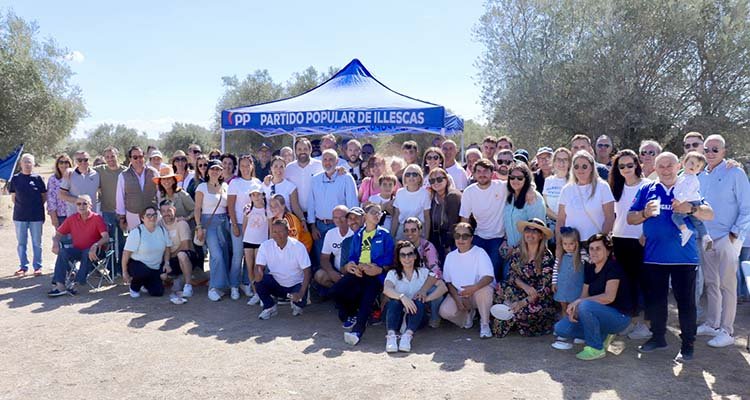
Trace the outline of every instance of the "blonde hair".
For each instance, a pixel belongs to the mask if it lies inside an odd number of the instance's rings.
[[[402,181],[405,182],[405,176],[408,171],[409,173],[411,169],[412,170],[418,173],[419,179],[419,187],[422,187],[424,183],[424,175],[422,170],[419,165],[415,164],[410,164],[404,168],[402,177]],[[407,186],[406,185],[404,182],[404,186]]]
[[[571,161],[570,166],[571,172],[574,167],[576,160],[583,158],[587,160],[589,164],[589,168],[591,176],[591,181],[592,189],[589,198],[593,198],[596,192],[598,182],[600,179],[597,173],[595,160],[591,154],[584,150],[579,150],[573,157]],[[569,183],[579,184],[575,173],[570,173]]]
[[[580,244],[581,240],[579,231],[575,228],[569,227],[562,227],[560,230],[560,241],[559,246],[563,245],[563,240],[568,239],[572,239],[576,246],[576,248],[573,254],[573,263],[574,269],[577,273],[580,269],[581,265],[581,251]]]

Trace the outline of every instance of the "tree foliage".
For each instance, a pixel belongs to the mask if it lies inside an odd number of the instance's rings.
[[[120,124],[116,125],[108,124],[100,124],[99,126],[85,133],[86,137],[82,144],[84,150],[88,151],[90,155],[95,156],[103,154],[105,148],[112,146],[118,149],[121,157],[133,146],[139,146],[145,151],[147,147],[152,141],[143,133],[139,133],[136,129]]]
[[[41,156],[52,154],[60,141],[67,137],[78,122],[86,113],[79,88],[69,82],[73,74],[64,58],[68,51],[60,47],[51,38],[41,41],[38,37],[38,28],[36,24],[27,22],[10,12],[4,14],[0,11],[0,154],[5,154],[21,143],[25,143],[25,151]]]
[[[482,88],[482,102],[493,130],[511,134],[520,145],[531,148],[541,145],[562,145],[577,130],[593,135],[608,134],[622,147],[636,147],[643,138],[654,138],[668,145],[680,140],[685,131],[697,129],[705,134],[720,133],[728,136],[736,151],[747,151],[746,137],[750,123],[750,25],[747,0],[573,0],[563,1],[541,0],[490,0],[475,30],[476,37],[485,47],[476,63]]]
[[[217,135],[204,127],[195,124],[175,122],[170,131],[162,133],[160,137],[160,143],[159,147],[167,159],[177,150],[187,151],[189,145],[194,143],[200,145],[202,149],[206,152],[213,148],[218,148]]]

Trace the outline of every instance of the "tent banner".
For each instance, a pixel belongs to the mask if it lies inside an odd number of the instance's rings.
[[[333,126],[378,126],[427,127],[438,127],[444,124],[445,113],[443,107],[433,107],[435,108],[386,110],[382,109],[354,110],[330,110],[308,111],[243,112],[226,110],[222,112],[222,129],[294,129],[300,127]]]

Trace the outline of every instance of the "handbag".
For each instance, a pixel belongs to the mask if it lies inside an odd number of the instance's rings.
[[[197,234],[198,229],[202,229],[200,228],[196,228],[196,233],[194,236],[193,240],[193,244],[197,246],[203,246],[205,242],[205,234],[204,232],[203,238],[199,238]],[[224,190],[223,187],[221,188],[219,201],[217,203],[206,224],[208,226],[212,220],[221,202],[221,193],[222,195]]]

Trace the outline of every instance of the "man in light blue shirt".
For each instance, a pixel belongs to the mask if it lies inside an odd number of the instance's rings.
[[[349,208],[358,206],[357,191],[356,185],[353,177],[347,173],[342,174],[337,171],[338,156],[335,150],[328,149],[323,152],[321,159],[324,171],[313,176],[307,200],[307,221],[310,225],[312,236],[314,240],[313,263],[314,273],[319,265],[319,256],[321,252],[324,238],[328,230],[335,228],[332,218],[334,208],[339,205],[345,205]]]
[[[706,172],[699,175],[702,196],[714,207],[714,220],[704,222],[713,243],[712,248],[701,252],[707,304],[705,323],[698,327],[697,335],[714,336],[708,343],[711,347],[725,347],[734,344],[733,327],[736,314],[737,294],[737,270],[739,266],[739,257],[743,242],[750,229],[750,183],[742,169],[728,167],[725,160],[726,146],[724,138],[719,135],[711,135],[704,141],[704,153],[707,160]]]

